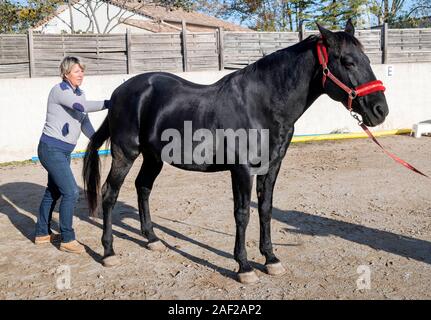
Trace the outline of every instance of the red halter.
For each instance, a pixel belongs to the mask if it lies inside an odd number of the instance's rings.
[[[377,80],[366,83],[356,87],[357,88],[352,89],[347,86],[331,73],[327,65],[328,59],[327,49],[324,45],[322,40],[317,41],[317,50],[319,62],[323,69],[323,73],[322,84],[324,88],[327,78],[329,78],[338,86],[348,94],[348,98],[347,107],[349,111],[352,111],[352,101],[357,97],[365,96],[372,93],[379,91],[385,91],[385,87],[381,81]]]
[[[353,89],[347,86],[331,73],[327,65],[328,59],[327,49],[321,39],[317,43],[317,49],[318,59],[323,71],[322,85],[325,87],[327,78],[330,78],[334,83],[348,94],[347,108],[351,114],[358,122],[358,123],[370,138],[390,157],[407,168],[423,176],[429,177],[408,163],[389,152],[380,144],[370,131],[359,118],[352,108],[352,103],[355,98],[365,96],[378,91],[385,91],[382,81],[376,80],[360,85]]]

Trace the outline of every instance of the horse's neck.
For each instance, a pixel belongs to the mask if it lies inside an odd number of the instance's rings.
[[[272,63],[267,63],[265,72],[272,75],[272,80],[270,92],[275,95],[279,94],[279,99],[280,103],[268,106],[275,116],[284,118],[284,122],[292,126],[299,118],[323,92],[319,70],[319,65],[315,51],[317,39],[308,39],[284,51],[278,53],[282,58],[282,64]]]

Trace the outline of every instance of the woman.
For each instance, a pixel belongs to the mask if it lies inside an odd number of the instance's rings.
[[[70,165],[71,153],[75,147],[81,131],[89,138],[93,135],[94,129],[86,113],[99,111],[109,107],[109,100],[101,101],[87,101],[83,92],[79,87],[83,81],[85,67],[77,57],[65,57],[60,66],[60,71],[63,81],[52,88],[48,97],[46,121],[38,147],[38,156],[41,163],[48,173],[48,183],[40,206],[38,219],[36,224],[35,243],[40,244],[61,241],[60,250],[73,253],[83,253],[86,249],[75,238],[75,234],[72,226],[74,207],[77,201],[79,193]],[[59,235],[53,234],[50,228],[52,213],[57,201],[62,196],[59,211],[61,239]]]

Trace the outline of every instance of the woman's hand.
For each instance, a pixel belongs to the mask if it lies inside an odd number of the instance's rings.
[[[111,109],[109,108],[113,105],[112,104],[111,100],[104,100],[104,109]]]

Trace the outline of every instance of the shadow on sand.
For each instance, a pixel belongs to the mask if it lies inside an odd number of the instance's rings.
[[[273,218],[285,224],[287,232],[310,235],[327,236],[333,235],[355,243],[366,245],[377,250],[382,250],[390,253],[431,264],[431,243],[426,241],[372,228],[297,211],[283,211],[274,207],[273,212]],[[35,221],[38,214],[38,209],[45,187],[37,184],[26,182],[18,182],[0,185],[0,214],[6,215],[14,227],[33,242]],[[113,219],[113,225],[138,236],[135,238],[117,230],[113,231],[114,236],[120,238],[134,242],[140,246],[145,247],[147,243],[142,236],[140,230],[124,222],[125,217],[139,220],[136,208],[130,206],[119,200],[114,210]],[[162,225],[154,223],[154,227],[173,237],[200,247],[223,257],[233,259],[232,254],[215,248]],[[235,272],[219,266],[184,251],[164,241],[166,247],[193,262],[212,269],[229,278],[236,278]],[[87,209],[82,188],[80,194],[80,199],[77,205],[76,217],[98,228],[102,229],[101,219],[90,219],[87,214]],[[86,245],[87,252],[96,262],[101,263],[102,256]],[[234,235],[215,230],[192,225],[216,233],[222,233],[221,236],[234,238]],[[29,197],[26,201],[22,201],[22,194],[35,195],[40,195],[40,197]],[[263,265],[251,262],[254,268],[263,270]],[[172,222],[186,224],[183,222],[161,217],[162,219]],[[59,232],[58,225],[53,224],[53,230]],[[252,203],[252,207],[257,207],[256,203]],[[275,244],[280,245],[289,246],[289,244]],[[29,212],[30,216],[21,211]]]

